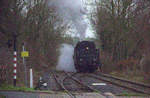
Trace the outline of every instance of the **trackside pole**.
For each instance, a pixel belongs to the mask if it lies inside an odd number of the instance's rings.
[[[30,88],[33,88],[33,72],[31,67],[30,72]]]
[[[27,69],[25,59],[25,57],[23,57],[23,61],[24,69],[25,73],[24,71],[25,75],[25,85],[27,88]],[[24,42],[22,45],[23,53],[25,51]]]
[[[13,83],[14,86],[16,86],[16,82],[17,78],[16,74],[17,72],[17,54],[16,41],[16,35],[14,35],[14,61],[13,59],[14,65],[13,78],[14,82]]]

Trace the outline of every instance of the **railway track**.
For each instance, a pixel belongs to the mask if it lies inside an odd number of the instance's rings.
[[[104,81],[111,84],[125,88],[133,91],[139,93],[147,94],[150,95],[150,86],[148,85],[143,84],[135,82],[134,82],[127,80],[123,79],[108,75],[101,73],[97,74],[88,74],[88,76],[98,79],[102,81]]]
[[[76,74],[77,76],[77,73],[74,73],[72,74],[64,72],[67,77],[65,78],[63,82],[66,87],[67,88],[72,91],[79,92],[80,92],[84,91],[82,92],[89,91],[91,92],[92,91],[87,88],[88,87],[83,86],[82,82],[81,84],[80,81],[76,80],[78,79],[74,80],[73,78]],[[78,81],[78,82],[77,83],[77,81]],[[68,82],[69,82],[69,83],[68,84]]]
[[[78,73],[71,75],[67,73],[65,73],[67,76],[82,86],[88,89],[86,90],[92,92],[97,91],[97,90],[90,86],[82,82],[78,79],[75,77],[74,76]]]
[[[65,74],[70,78],[75,81],[84,87],[88,89],[86,91],[90,91],[90,92],[97,92],[99,94],[107,98],[112,98],[112,97],[110,97],[110,95],[107,95],[108,94],[102,93],[99,89],[96,89],[94,86],[91,85],[91,83],[90,84],[87,84],[87,83],[80,80],[82,77],[85,77],[89,75],[86,73],[86,74],[83,74],[81,76],[78,77],[77,74],[79,74],[79,73],[76,73],[76,74],[70,75],[68,73]],[[97,81],[99,81],[99,79],[96,79]],[[93,77],[92,77],[93,78]],[[88,80],[87,80],[88,81]],[[93,83],[93,82],[92,82]]]
[[[53,76],[56,81],[56,82],[59,86],[61,90],[62,88],[65,92],[66,90],[66,92],[71,98],[75,98],[77,97],[64,86],[64,80],[69,76],[62,77],[62,79],[59,79],[56,74],[52,73]]]
[[[53,76],[56,81],[56,82],[59,86],[61,90],[62,89],[67,92],[70,97],[72,98],[76,98],[75,94],[72,93],[70,89],[68,89],[65,83],[66,79],[68,81],[67,79],[70,79],[76,82],[78,87],[79,87],[79,86],[84,88],[84,90],[83,89],[82,90],[80,88],[80,92],[81,91],[83,90],[84,91],[85,93],[85,90],[89,92],[97,92],[102,95],[105,96],[105,95],[96,89],[91,86],[86,84],[86,83],[81,82],[77,77],[76,79],[75,75],[79,74],[78,73],[74,73],[72,74],[65,72],[64,73],[65,76],[63,77],[61,77],[61,79],[58,78],[56,74],[53,73]]]
[[[145,94],[150,95],[150,86],[143,84],[134,82],[127,80],[122,79],[108,75],[102,73],[94,74],[95,73],[91,74],[87,73],[86,74],[72,73],[70,73],[65,72],[61,73],[62,76],[59,75],[61,74],[54,73],[52,74],[55,80],[57,85],[59,85],[60,90],[62,90],[66,92],[71,98],[76,98],[75,92],[96,92],[104,96],[108,96],[104,93],[108,91],[107,90],[111,92],[111,88],[116,89],[115,86],[118,87],[120,87],[119,90],[120,93],[122,89],[125,89],[130,92],[141,93]],[[101,86],[93,86],[92,83],[98,83],[98,81],[105,81],[103,82],[110,83],[106,86],[106,90],[103,85],[102,89]],[[117,93],[115,92],[112,90],[113,93]],[[88,79],[90,79],[91,78],[90,82]],[[74,93],[72,92],[75,91]]]
[[[68,89],[65,83],[66,80],[69,79],[70,79],[76,82],[78,85],[79,87],[79,85],[84,87],[87,88],[88,91],[93,91],[95,90],[91,88],[81,82],[77,79],[73,77],[73,76],[77,74],[78,73],[69,74],[71,73],[64,72],[64,77],[61,77],[61,79],[57,77],[57,75],[53,73],[53,76],[56,82],[59,86],[59,88],[63,90],[72,98],[76,98],[75,93],[74,95],[71,91],[73,90]]]

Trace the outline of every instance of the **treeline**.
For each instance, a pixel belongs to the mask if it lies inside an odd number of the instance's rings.
[[[38,73],[39,72],[44,71],[48,71],[50,68],[55,66],[57,62],[57,58],[59,54],[58,49],[59,45],[63,42],[66,41],[63,35],[66,29],[66,25],[63,22],[59,17],[56,11],[55,7],[48,6],[48,0],[1,0],[0,3],[0,55],[0,65],[7,65],[7,66],[9,70],[7,71],[9,75],[7,79],[8,79],[9,83],[11,78],[13,80],[13,50],[14,39],[16,36],[17,42],[18,61],[17,72],[17,76],[19,81],[22,82],[24,78],[24,67],[22,64],[22,59],[20,55],[20,54],[22,50],[22,43],[25,43],[25,48],[28,52],[29,50],[29,55],[30,57],[26,59],[27,67],[28,69],[32,67],[34,71]],[[9,57],[9,59],[4,58],[2,57]],[[39,78],[39,75],[34,76]]]
[[[130,71],[135,72],[136,69],[140,73],[144,73],[144,76],[150,79],[148,76],[150,75],[150,65],[149,67],[150,58],[149,60],[150,54],[150,1],[148,0],[99,0],[101,1],[97,2],[96,1],[97,7],[96,13],[95,11],[92,16],[93,16],[91,20],[95,28],[99,39],[100,39],[102,54],[101,58],[104,58],[103,62],[105,66],[107,70],[108,68],[110,73],[113,69],[113,68],[121,71],[127,71],[132,70]],[[118,69],[116,68],[121,67]],[[113,64],[110,63],[113,62]]]

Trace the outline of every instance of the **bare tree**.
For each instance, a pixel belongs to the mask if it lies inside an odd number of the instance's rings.
[[[56,12],[55,8],[51,7],[47,5],[46,0],[10,0],[12,1],[7,0],[3,0],[3,5],[0,10],[1,10],[0,19],[0,37],[2,37],[0,40],[0,46],[2,42],[2,39],[5,40],[6,41],[2,43],[6,43],[9,40],[14,40],[14,35],[16,35],[18,40],[17,42],[18,54],[22,51],[22,42],[26,43],[25,44],[25,48],[30,52],[30,56],[27,60],[27,68],[31,67],[38,72],[48,70],[52,67],[51,66],[56,66],[58,53],[57,49],[62,42],[63,38],[62,35],[64,31],[65,33],[66,28],[64,24],[63,26],[63,21],[59,18]],[[18,63],[19,66],[17,67],[18,73],[22,73],[24,69],[23,69],[21,57],[18,55]],[[17,74],[20,79],[21,82],[23,80],[22,75],[24,74]],[[12,64],[8,64],[11,69]],[[11,62],[13,61],[9,61],[7,62]]]
[[[149,44],[150,36],[149,29],[150,10],[149,12],[150,6],[150,2],[147,0],[136,0],[138,1],[130,0],[101,0],[97,5],[96,17],[92,17],[92,21],[98,35],[98,37],[100,40],[102,51],[103,52],[107,53],[112,61],[119,62],[122,60],[124,60],[132,58],[136,59],[138,59],[134,61],[140,60],[143,54],[145,54],[148,56],[145,58],[148,58],[149,50]],[[139,67],[137,66],[136,66],[137,68]]]

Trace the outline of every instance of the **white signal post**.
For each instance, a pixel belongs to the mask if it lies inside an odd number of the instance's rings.
[[[31,67],[30,72],[30,88],[33,88],[33,72]]]

